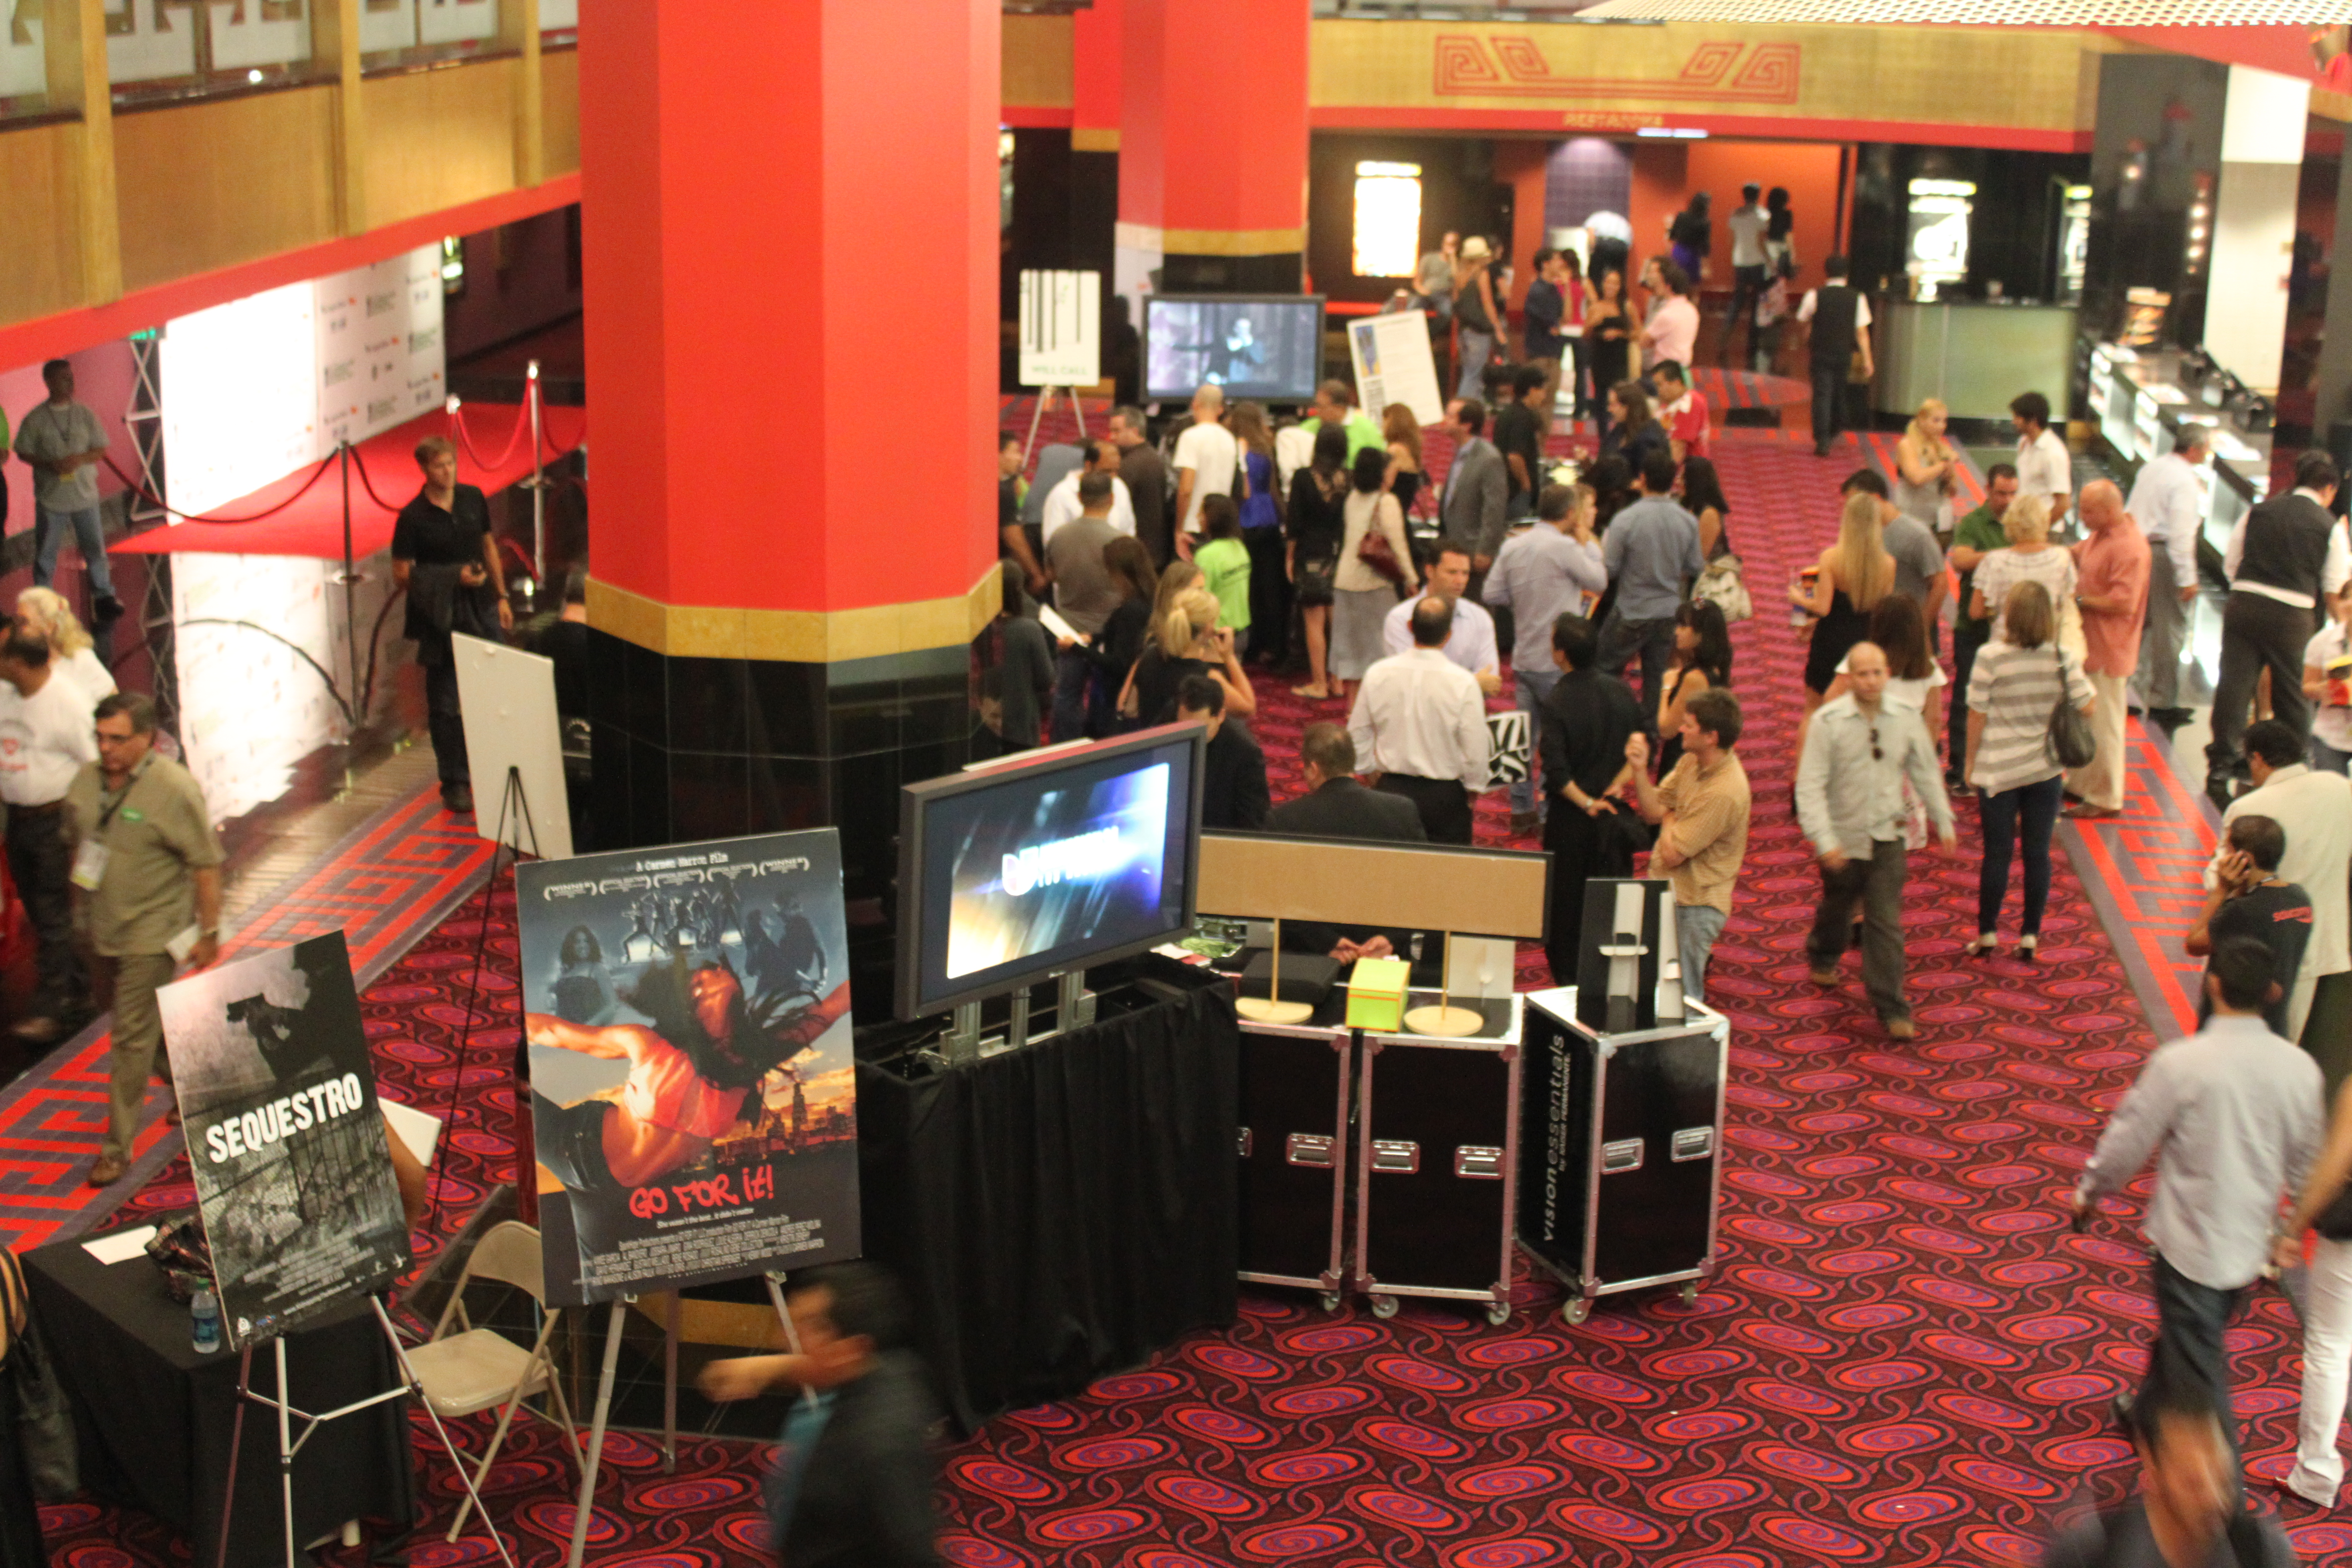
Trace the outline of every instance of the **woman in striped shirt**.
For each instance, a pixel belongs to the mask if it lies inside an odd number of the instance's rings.
[[[2027,579],[2009,586],[2002,608],[2003,637],[1989,642],[1979,654],[1969,681],[1966,777],[1979,793],[1983,846],[1979,874],[1978,934],[1969,949],[1972,956],[1989,955],[1997,946],[1997,919],[2007,889],[2013,846],[2021,834],[2024,863],[2023,910],[2018,955],[2031,961],[2035,952],[2051,882],[2050,844],[2063,795],[2063,771],[2048,748],[2051,717],[2062,695],[2089,714],[2095,692],[2080,663],[2059,648],[2052,597],[2041,582]]]

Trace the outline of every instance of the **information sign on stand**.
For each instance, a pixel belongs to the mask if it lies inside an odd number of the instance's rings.
[[[160,990],[158,1003],[184,1124],[201,1224],[212,1254],[226,1340],[236,1349],[296,1331],[386,1287],[409,1263],[408,1230],[390,1158],[343,935],[337,932],[201,971]]]
[[[462,710],[472,719],[466,727],[469,772],[484,799],[513,772],[518,779],[530,830],[527,837],[515,837],[518,822],[488,808],[476,812],[477,830],[485,837],[548,859],[569,859],[572,853],[560,715],[556,705],[553,660],[501,644],[460,634],[452,638]]]
[[[1099,368],[1101,320],[1099,272],[1024,269],[1020,273],[1018,381],[1023,386],[1075,388],[1093,385],[1101,379]]]
[[[1436,375],[1426,316],[1417,310],[1363,317],[1350,324],[1349,341],[1360,402],[1366,416],[1378,424],[1387,405],[1399,402],[1408,406],[1424,427],[1443,421],[1445,403]]]
[[[858,1168],[845,928],[838,832],[826,829],[521,864],[516,869],[525,1018],[549,1301],[572,1307],[860,1256]]]

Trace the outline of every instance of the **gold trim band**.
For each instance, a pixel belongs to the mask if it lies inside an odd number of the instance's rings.
[[[672,657],[744,658],[775,661],[828,663],[967,644],[995,617],[1001,604],[1002,576],[993,563],[965,595],[911,603],[821,612],[670,605],[591,576],[586,586],[590,626],[648,650]]]
[[[1243,257],[1299,254],[1304,250],[1304,227],[1250,230],[1170,229],[1122,221],[1115,226],[1115,243],[1118,247],[1171,255]]]
[[[1117,153],[1120,146],[1120,131],[1117,128],[1074,128],[1071,132],[1071,147],[1074,152]]]

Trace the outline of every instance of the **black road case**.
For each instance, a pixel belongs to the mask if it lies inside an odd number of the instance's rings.
[[[1314,1019],[1293,1026],[1243,1020],[1240,1026],[1239,1278],[1244,1281],[1318,1289],[1326,1310],[1336,1310],[1341,1300],[1349,1093],[1356,1053],[1353,1032],[1344,1025],[1345,993],[1326,1002]]]
[[[1599,1295],[1682,1283],[1685,1300],[1696,1300],[1697,1282],[1713,1269],[1719,1195],[1728,1026],[1724,1016],[1694,1002],[1682,1024],[1612,1036],[1588,1028],[1577,1016],[1575,987],[1527,994],[1523,1031],[1529,1068],[1522,1116],[1517,1216],[1519,1240],[1538,1265],[1567,1284],[1566,1321],[1581,1323]]]
[[[1391,1316],[1404,1295],[1481,1302],[1495,1325],[1507,1321],[1518,1131],[1521,1064],[1519,997],[1485,1000],[1486,1029],[1465,1038],[1368,1031],[1363,1037],[1357,1156],[1359,1186],[1353,1288],[1370,1296],[1376,1315]],[[1415,991],[1407,1007],[1439,1001],[1438,994]]]

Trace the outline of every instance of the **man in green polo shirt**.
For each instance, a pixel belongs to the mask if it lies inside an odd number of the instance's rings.
[[[1949,713],[1956,718],[1966,713],[1969,679],[1975,657],[1990,637],[1990,621],[1969,616],[1974,571],[1987,553],[2007,547],[2009,542],[2000,521],[2019,493],[2019,476],[2014,465],[1998,462],[1986,470],[1986,501],[1958,521],[1948,563],[1959,574],[1955,621],[1952,680],[1949,689]],[[1955,792],[1964,788],[1965,723],[1948,724],[1949,747],[1946,781]]]
[[[1384,449],[1386,444],[1380,426],[1355,405],[1354,391],[1343,381],[1333,379],[1321,382],[1310,405],[1313,416],[1302,422],[1299,427],[1310,437],[1318,432],[1327,419],[1342,427],[1348,438],[1348,461],[1351,465],[1358,452],[1366,448]]]
[[[202,970],[218,958],[223,856],[198,786],[181,763],[152,752],[157,715],[152,700],[140,694],[117,692],[98,703],[95,722],[100,761],[83,768],[68,791],[68,830],[77,847],[71,879],[84,902],[89,937],[112,1010],[110,1128],[87,1179],[91,1186],[110,1186],[125,1173],[149,1079],[159,1065],[163,1034],[156,991],[172,981],[182,961]]]

